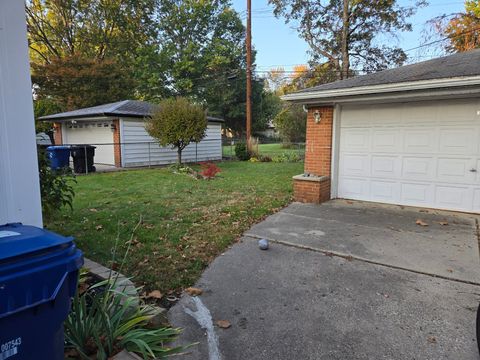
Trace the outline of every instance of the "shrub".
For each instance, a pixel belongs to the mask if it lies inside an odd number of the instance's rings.
[[[199,174],[205,179],[210,180],[214,178],[217,174],[221,172],[220,168],[218,168],[214,163],[208,162],[210,163],[201,163],[201,170]]]
[[[42,209],[43,214],[46,219],[50,218],[59,210],[66,205],[71,209],[73,209],[73,201],[75,194],[72,183],[76,183],[75,176],[70,168],[65,168],[61,170],[52,170],[49,165],[50,165],[45,150],[39,148],[38,153],[38,160]]]
[[[157,139],[160,145],[165,146],[171,146],[177,149],[177,162],[182,164],[182,151],[192,142],[198,143],[205,137],[207,126],[207,120],[206,113],[202,106],[192,103],[185,98],[178,97],[164,100],[160,104],[156,109],[152,117],[147,120],[145,128],[149,135]]]
[[[273,162],[278,163],[284,163],[297,162],[301,161],[301,158],[299,154],[292,152],[284,152],[279,155],[273,157],[272,160]]]
[[[182,174],[191,175],[195,173],[195,171],[190,167],[186,165],[178,163],[177,163],[170,165],[169,168],[173,173],[178,174]]]
[[[250,159],[251,158],[251,154],[249,152],[247,148],[247,144],[244,142],[240,142],[235,145],[235,153],[237,158],[242,161],[246,161]]]
[[[273,121],[284,143],[304,142],[306,134],[306,119],[307,115],[304,111],[302,106],[297,104],[293,105],[289,105],[285,106],[283,110],[278,113],[275,117]]]

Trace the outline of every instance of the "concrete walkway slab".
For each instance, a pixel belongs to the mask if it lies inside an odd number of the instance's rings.
[[[477,218],[472,215],[344,201],[333,201],[322,205],[293,204],[250,229],[241,241],[213,262],[196,285],[204,290],[203,295],[194,299],[186,295],[168,312],[172,324],[186,329],[178,344],[200,343],[184,358],[194,360],[274,360],[372,359],[471,360],[479,358],[475,336],[476,309],[480,300],[480,267],[478,259]],[[273,240],[268,251],[260,251],[257,243],[260,236]],[[233,325],[226,330],[214,326],[216,320],[227,320]],[[414,224],[418,218],[429,225],[424,227]]]
[[[219,357],[210,358],[206,332],[185,310],[196,311],[196,307],[189,296],[185,296],[169,313],[172,323],[185,329],[180,344],[199,342],[184,359],[262,360],[381,359],[412,359],[433,360],[450,359],[463,360],[478,359],[475,337],[475,312],[479,299],[480,288],[476,286],[344,259],[273,243],[269,251],[259,251],[255,239],[244,238],[242,242],[214,261],[196,285],[205,290],[200,299],[209,310],[213,323],[217,320],[229,320],[233,326],[228,329],[215,328],[219,344]]]
[[[258,238],[265,238],[313,248],[319,250],[336,252],[387,265],[468,282],[480,283],[480,267],[475,215],[383,205],[338,200],[321,205],[308,205],[295,203],[250,229],[246,235]],[[416,220],[421,220],[429,226],[418,226]]]

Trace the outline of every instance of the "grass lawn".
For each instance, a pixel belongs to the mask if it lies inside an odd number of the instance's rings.
[[[281,143],[276,143],[272,144],[258,144],[258,150],[261,155],[267,155],[271,157],[279,155],[285,152],[292,152],[297,153],[303,156],[305,148],[305,144],[298,144],[292,145],[292,148],[284,148]],[[225,145],[222,147],[224,156],[235,156],[235,146]]]
[[[132,231],[140,218],[144,220],[136,231],[130,254],[127,258],[123,272],[132,277],[136,285],[145,285],[147,290],[159,289],[163,292],[180,289],[192,284],[211,260],[221,253],[252,225],[290,202],[292,193],[292,176],[303,172],[303,163],[256,163],[231,161],[218,164],[222,171],[217,179],[211,181],[197,180],[185,175],[177,175],[164,168],[137,170],[89,175],[77,177],[76,194],[73,211],[65,209],[57,216],[57,220],[47,223],[48,228],[65,235],[73,235],[79,248],[83,250],[86,256],[108,266],[112,258],[112,252],[118,242],[116,258],[117,264],[122,258]]]

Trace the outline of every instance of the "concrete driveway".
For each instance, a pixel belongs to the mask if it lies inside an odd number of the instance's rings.
[[[318,206],[295,203],[250,229],[239,242],[212,263],[197,284],[205,293],[196,299],[185,295],[168,313],[173,325],[185,328],[179,344],[198,342],[184,358],[189,359],[235,360],[282,359],[479,359],[475,336],[475,316],[480,297],[480,271],[476,217],[472,215],[338,200]],[[258,238],[267,238],[272,242],[269,251],[258,250]],[[232,326],[226,330],[215,325],[217,320],[228,320]]]

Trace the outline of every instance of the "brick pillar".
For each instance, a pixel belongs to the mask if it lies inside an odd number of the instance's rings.
[[[120,127],[120,123],[118,119],[114,119],[116,120],[113,120],[114,133],[113,131],[114,151],[114,155],[115,167],[119,168],[122,167],[121,158],[121,148]]]
[[[60,123],[55,123],[53,124],[54,132],[54,144],[57,145],[63,145],[62,132],[62,124]]]
[[[330,199],[331,175],[332,141],[333,117],[334,108],[330,106],[326,107],[313,107],[309,108],[307,116],[306,145],[304,173],[309,176],[300,175],[294,177],[294,197],[296,201],[304,202],[321,203]],[[315,123],[315,116],[316,112],[320,114],[321,119],[319,123]]]

